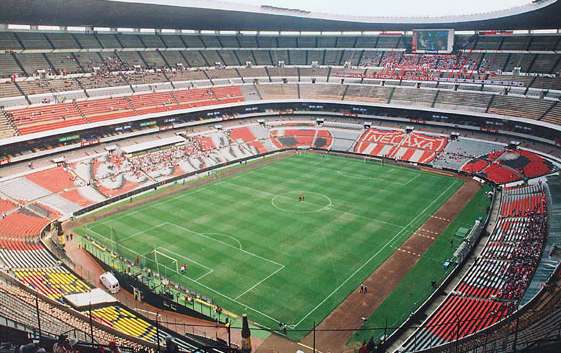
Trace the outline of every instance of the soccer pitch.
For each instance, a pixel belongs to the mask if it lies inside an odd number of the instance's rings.
[[[179,193],[105,218],[76,230],[81,234],[88,234],[98,241],[116,249],[133,262],[137,254],[156,261],[160,271],[175,282],[212,298],[219,305],[238,314],[247,313],[250,319],[268,328],[277,329],[279,321],[298,331],[288,334],[291,339],[299,339],[324,318],[354,290],[451,196],[464,183],[456,178],[385,164],[344,157],[305,153],[287,157],[192,190]],[[174,272],[182,264],[189,265],[184,273]]]

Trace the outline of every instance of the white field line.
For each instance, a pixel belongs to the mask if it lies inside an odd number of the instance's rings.
[[[186,276],[182,276],[186,279],[195,283],[211,292],[215,293],[215,294],[231,301],[247,309],[271,320],[279,324],[281,321],[269,315],[251,307],[241,302],[234,298],[228,296],[216,290],[201,283],[197,279],[193,279]],[[102,238],[106,238],[106,237],[92,230],[89,230],[92,232],[102,237]],[[133,254],[141,255],[129,249]],[[225,245],[232,246],[227,244]],[[178,226],[182,228],[184,227]],[[280,265],[283,266],[285,265]]]
[[[395,181],[395,179],[387,177],[388,174],[393,174],[394,170],[391,170],[386,174],[386,177],[381,177],[373,175],[362,175],[350,172],[343,171],[339,169],[336,173],[344,177],[352,179],[368,181],[376,181],[394,184],[396,185],[403,186],[409,185],[412,181],[416,180],[421,174],[416,175],[412,177],[407,181],[403,182],[399,182]]]
[[[404,186],[408,185],[414,181],[422,175],[420,174],[418,174],[418,175],[414,177],[404,184],[402,185]]]
[[[197,261],[192,259],[189,257],[182,255],[179,254],[173,251],[168,249],[165,247],[158,247],[154,249],[156,250],[163,249],[164,251],[169,253],[180,258],[187,260],[196,264],[202,267],[206,270],[211,271],[213,271],[213,269]]]
[[[222,244],[226,246],[237,250],[254,257],[258,258],[262,260],[279,266],[279,268],[261,280],[239,295],[233,299],[237,300],[241,297],[257,287],[270,278],[285,268],[285,265],[279,263],[273,260],[265,258],[261,256],[251,252],[245,250],[241,248],[237,248],[231,245],[220,240],[216,239],[212,237],[209,237],[203,233],[196,232],[182,226],[167,222],[164,224],[172,225],[182,229],[185,231],[195,234],[199,236]],[[197,282],[200,278],[196,280]]]
[[[243,249],[240,249],[227,243],[217,239],[208,236],[203,233],[200,233],[189,229],[179,225],[167,222],[163,223],[166,224],[174,226],[180,228],[185,231],[202,237],[222,244],[233,249],[237,250],[254,257],[258,258],[262,260],[276,265],[280,267],[284,267],[284,265],[279,263],[275,261],[261,256]]]
[[[299,325],[345,285],[351,279],[376,257],[387,247],[399,237],[404,230],[405,230],[427,211],[427,210],[456,184],[454,181],[420,213],[414,218],[404,227],[386,222],[380,221],[402,229],[397,233],[381,248],[356,270],[352,274],[300,320],[296,324],[290,325],[293,329]],[[196,279],[183,276],[187,279],[216,294],[278,323],[282,322],[274,318],[237,300],[237,298],[232,298],[216,290],[201,283]],[[176,224],[166,222],[163,224],[169,224],[181,228],[186,231],[221,243],[227,246],[241,251],[250,255],[275,264],[282,267],[277,270],[262,281],[261,283],[284,268],[286,266],[272,260],[264,258],[256,254],[240,249],[216,239],[209,237]],[[213,185],[224,184],[239,187],[241,186],[237,184],[231,183],[225,180],[219,182],[207,184],[191,192],[183,193],[165,200],[177,199],[195,193]],[[128,215],[140,212],[140,208],[151,207],[153,203],[149,203],[140,207],[134,211],[123,215]],[[89,230],[105,238],[104,236],[92,230]],[[250,187],[244,186],[243,187],[251,189],[255,192],[256,190]],[[228,179],[235,179],[239,177],[238,175]],[[272,193],[264,192],[273,195]]]
[[[283,266],[278,269],[260,281],[242,293],[235,298],[236,299],[238,299],[247,293],[251,291],[276,274],[285,268],[284,264]]]
[[[196,277],[195,281],[199,281],[205,277],[213,273],[214,271],[212,268],[210,271],[204,274],[203,274],[197,278]]]
[[[88,231],[97,235],[101,238],[108,240],[110,241],[108,242],[113,242],[112,240],[104,235],[97,232],[86,226],[85,228]],[[121,248],[123,248],[135,255],[137,256],[144,257],[144,255],[137,252],[125,246],[121,245],[118,246]]]
[[[102,224],[109,224],[117,220],[125,217],[129,217],[133,215],[141,212],[147,208],[151,208],[163,201],[166,202],[172,200],[180,199],[184,197],[188,197],[199,192],[207,189],[208,187],[221,184],[226,181],[214,181],[191,190],[187,190],[180,192],[176,195],[168,198],[166,196],[162,199],[154,200],[147,203],[134,208],[135,209],[129,212],[126,211],[116,216],[112,217],[110,216],[106,219],[99,222]]]
[[[124,242],[141,234],[147,233],[148,232],[152,230],[163,226],[165,224],[163,223],[153,226],[150,227],[144,230],[139,231],[134,233],[119,240],[119,242]]]
[[[335,210],[344,214],[348,214],[354,216],[358,218],[363,218],[375,223],[380,223],[388,225],[402,230],[403,226],[394,223],[388,222],[374,218],[369,218],[369,217],[357,214],[344,210],[340,210],[335,207],[335,203],[331,200],[332,206],[330,209]],[[259,193],[267,195],[271,197],[279,196],[281,194],[272,193],[267,191],[261,190],[257,190],[249,186],[241,185],[228,181],[224,181],[221,185],[228,186],[239,188],[243,188],[251,190],[255,194]],[[318,193],[313,192],[316,194]]]
[[[322,305],[332,296],[337,292],[350,280],[359,272],[369,263],[402,234],[404,230],[405,230],[416,221],[437,201],[455,185],[455,182],[453,182],[436,198],[421,212],[414,218],[404,227],[397,233],[381,248],[375,253],[364,263],[358,268],[344,281],[337,287],[325,298],[309,312],[299,321],[292,327],[294,328],[298,326],[308,317],[314,312]]]

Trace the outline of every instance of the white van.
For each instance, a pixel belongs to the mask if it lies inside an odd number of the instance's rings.
[[[118,281],[114,275],[110,272],[106,272],[101,275],[100,274],[100,279],[101,283],[105,286],[110,293],[114,294],[118,292],[119,292],[120,288],[119,282]]]

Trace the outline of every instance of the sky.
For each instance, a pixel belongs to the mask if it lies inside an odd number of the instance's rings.
[[[411,0],[222,0],[229,2],[241,3],[251,5],[268,5],[335,14],[361,16],[441,16],[478,13],[504,9],[527,4],[532,0]]]

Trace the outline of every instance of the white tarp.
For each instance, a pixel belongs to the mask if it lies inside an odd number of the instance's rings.
[[[77,309],[86,308],[90,306],[90,304],[93,306],[97,306],[103,304],[110,304],[118,302],[114,297],[103,290],[104,289],[96,288],[89,291],[91,292],[66,295],[64,298],[70,305]]]

